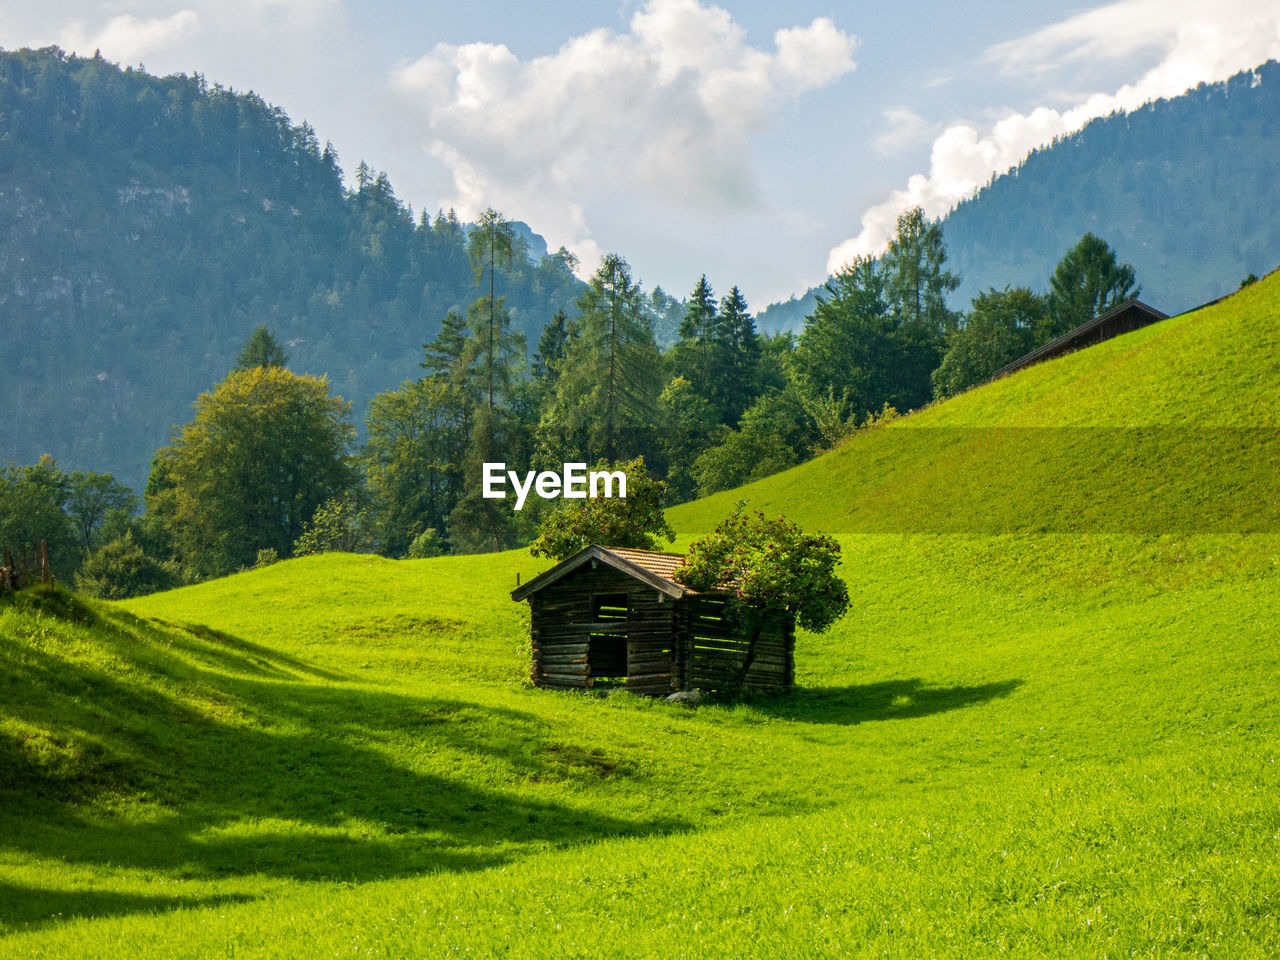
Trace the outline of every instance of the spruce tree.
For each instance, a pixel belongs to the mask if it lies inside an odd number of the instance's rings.
[[[590,462],[603,458],[609,463],[640,453],[652,431],[660,376],[659,359],[651,327],[643,313],[639,288],[631,281],[628,263],[616,253],[607,255],[578,303],[581,316],[570,323],[569,337],[552,401],[542,423],[543,445],[552,460],[567,456]]]
[[[1099,237],[1088,231],[1057,265],[1050,279],[1051,292],[1049,298],[1052,329],[1047,332],[1056,337],[1067,332],[1140,293],[1132,265],[1118,262],[1115,251]]]
[[[550,320],[544,325],[532,363],[532,372],[535,379],[541,386],[548,387],[554,384],[557,375],[556,366],[564,356],[568,339],[567,318],[563,310],[557,310]]]
[[[673,374],[687,379],[693,386],[698,395],[718,406],[713,395],[717,392],[716,376],[718,368],[722,365],[724,340],[720,326],[715,296],[704,273],[700,278],[686,303],[685,314],[679,329],[679,339],[672,351]]]
[[[246,340],[232,367],[233,370],[247,370],[257,367],[273,366],[282,367],[287,365],[288,359],[282,347],[265,325],[258,325]]]
[[[717,379],[720,383],[724,399],[723,422],[735,427],[742,415],[760,393],[759,372],[761,349],[753,318],[747,308],[746,301],[736,284],[721,301],[717,328],[724,345],[724,369],[715,371]]]

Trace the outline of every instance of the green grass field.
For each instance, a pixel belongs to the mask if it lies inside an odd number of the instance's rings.
[[[632,697],[552,693],[527,687],[527,612],[506,594],[548,564],[522,553],[415,561],[336,555],[302,559],[115,606],[33,591],[0,605],[0,957],[510,956],[515,957],[1273,957],[1280,949],[1280,540],[1275,492],[1280,414],[1280,278],[1272,277],[1226,302],[1025,372],[858,437],[820,459],[749,487],[670,511],[684,544],[743,500],[839,537],[854,607],[829,634],[798,638],[796,693],[786,698],[686,707]]]

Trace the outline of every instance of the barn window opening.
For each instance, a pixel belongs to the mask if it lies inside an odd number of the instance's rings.
[[[593,599],[594,609],[593,620],[597,622],[607,622],[624,621],[628,619],[629,613],[628,595],[624,593],[604,594],[595,595]]]

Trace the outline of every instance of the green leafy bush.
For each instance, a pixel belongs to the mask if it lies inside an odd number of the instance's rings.
[[[418,559],[436,557],[444,554],[446,547],[443,539],[435,528],[428,528],[415,537],[410,545],[407,556],[411,559]]]
[[[89,554],[80,570],[74,575],[78,592],[105,599],[122,599],[172,588],[183,582],[176,565],[159,561],[145,554],[141,546],[135,542],[131,530]]]
[[[849,599],[846,585],[834,570],[840,562],[840,546],[832,537],[823,535],[807,535],[786,518],[767,519],[759,510],[748,516],[738,512],[726,519],[710,534],[692,543],[684,566],[675,573],[676,580],[699,591],[729,589],[738,610],[764,616],[779,614],[794,616],[799,625],[814,632],[824,632],[847,611]]]
[[[331,498],[317,508],[313,517],[294,544],[294,556],[329,552],[369,552],[371,548],[370,539],[366,533],[366,518],[351,496]]]
[[[640,549],[656,549],[659,535],[671,542],[675,533],[667,522],[662,506],[666,484],[648,474],[643,456],[609,467],[602,461],[596,469],[620,470],[627,476],[627,496],[623,497],[564,500],[563,505],[547,516],[538,529],[538,536],[529,549],[533,555],[564,559],[593,543],[602,545]]]

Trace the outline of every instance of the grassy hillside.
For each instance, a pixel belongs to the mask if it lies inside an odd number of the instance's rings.
[[[1186,465],[1168,471],[1170,490],[1221,506],[1214,526],[1142,526],[1141,497],[1119,497],[1142,467],[1082,442],[1050,491],[1031,484],[1045,464],[1006,462],[1001,430],[1169,426],[1159,436],[1174,455],[1206,431],[1275,430],[1276,282],[1272,279],[1225,304],[1026,372],[855,440],[821,460],[725,497],[672,511],[681,531],[705,529],[740,497],[840,534],[854,608],[828,635],[799,637],[794,696],[692,709],[620,695],[601,698],[527,688],[527,613],[506,592],[547,565],[522,553],[402,562],[338,555],[302,559],[117,606],[35,594],[0,604],[0,956],[428,956],[967,957],[1005,952],[1020,956],[1271,957],[1280,938],[1280,771],[1275,733],[1280,726],[1280,542],[1256,486],[1277,462],[1238,458],[1245,487],[1215,499]],[[1073,528],[1070,492],[1087,490],[1126,508]],[[914,435],[928,429],[986,482],[943,469]],[[1006,523],[987,522],[989,490],[1018,493]],[[1036,526],[1020,518],[1058,504],[1057,521]],[[909,519],[913,496],[937,515],[927,524]]]
[[[675,528],[690,532],[710,529],[741,500],[768,513],[784,513],[801,524],[833,532],[1112,532],[1153,533],[1280,532],[1280,272],[1224,301],[1028,369],[854,438],[837,450],[778,475],[671,510]]]

